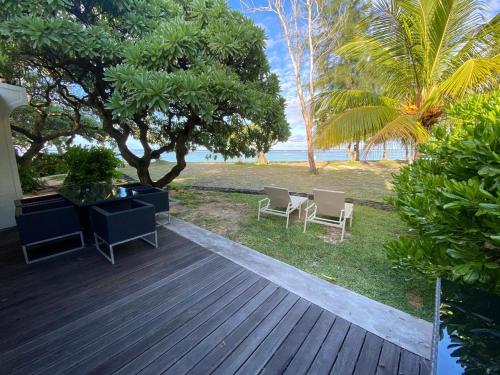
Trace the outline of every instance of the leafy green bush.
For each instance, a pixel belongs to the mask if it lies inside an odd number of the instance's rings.
[[[68,168],[64,161],[64,155],[57,154],[53,153],[40,153],[33,162],[33,165],[36,169],[40,177],[50,176],[59,174],[68,173]]]
[[[19,170],[19,174],[21,186],[23,193],[29,193],[35,190],[45,187],[45,185],[39,176],[35,167],[31,166],[32,167],[21,169]]]
[[[69,148],[64,156],[64,163],[68,170],[68,174],[63,184],[79,184],[93,182],[111,182],[112,178],[120,175],[115,169],[121,165],[121,161],[117,158],[112,150],[102,147],[94,147],[88,148],[78,146]]]
[[[402,237],[387,244],[388,255],[395,263],[396,267],[404,269],[415,269],[433,278],[439,276],[500,291],[500,91],[486,95],[475,95],[451,107],[448,112],[451,121],[435,128],[429,143],[421,147],[421,157],[414,165],[404,167],[394,176],[396,196],[393,200],[403,220],[409,224],[413,235]]]

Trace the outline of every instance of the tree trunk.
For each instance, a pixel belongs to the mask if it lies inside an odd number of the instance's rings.
[[[404,143],[405,155],[405,161],[409,162],[409,147],[407,143]]]
[[[356,161],[360,161],[360,141],[356,141],[354,146],[355,158]]]
[[[257,157],[257,164],[261,165],[265,165],[269,164],[269,163],[266,157],[264,152],[260,151],[259,150]]]
[[[347,153],[350,161],[355,161],[355,152],[354,152],[352,147],[353,147],[352,143],[349,143],[347,149]]]
[[[185,156],[188,152],[187,148],[186,146],[185,151],[179,150],[181,151],[176,150],[176,160],[177,162],[175,166],[171,168],[171,169],[168,173],[158,180],[152,183],[152,186],[162,188],[171,182],[177,177],[179,176],[181,172],[185,169],[186,165]]]
[[[383,144],[383,151],[382,160],[385,160],[383,161],[387,160],[387,145],[385,141]]]
[[[307,40],[299,38],[300,33],[298,29],[298,3],[288,4],[293,8],[291,20],[287,19],[281,2],[275,1],[275,9],[271,6],[267,9],[278,15],[284,35],[293,69],[299,103],[306,131],[306,139],[309,170],[315,174],[318,174],[314,158],[314,151],[312,137],[314,98],[314,63],[313,26],[313,6],[312,2],[308,0],[306,3],[307,13]],[[308,42],[309,54],[309,94],[307,100],[304,90],[304,84],[302,76],[302,47],[296,47]]]
[[[315,159],[313,143],[312,136],[312,120],[308,125],[306,122],[306,134],[307,152],[309,168],[309,170],[315,174],[319,174],[315,163]]]
[[[309,54],[309,103],[309,107],[307,112],[309,121],[306,124],[306,134],[308,153],[309,170],[315,174],[319,174],[315,162],[314,150],[312,140],[313,117],[314,109],[315,89],[314,85],[315,79],[314,75],[315,67],[315,46],[313,40],[313,14],[314,10],[313,9],[314,5],[312,0],[306,0],[307,14],[307,21],[308,25],[307,30],[307,34]]]
[[[39,141],[34,141],[27,150],[24,154],[17,159],[18,168],[21,170],[25,170],[29,168],[32,164],[34,157],[43,149],[44,143],[43,141],[37,142]]]
[[[146,159],[143,157],[136,167],[137,174],[140,182],[144,184],[153,185],[154,185],[154,183],[151,178],[151,176],[149,172],[149,168],[151,159],[150,158],[146,158]]]
[[[175,147],[176,159],[176,164],[168,173],[158,180],[151,185],[162,188],[175,179],[185,169],[186,165],[185,156],[189,153],[188,142],[190,135],[194,128],[196,124],[196,120],[188,120],[188,123],[184,129],[179,135],[177,139]]]
[[[414,144],[412,158],[413,161],[416,161],[418,157],[418,149],[417,144]]]

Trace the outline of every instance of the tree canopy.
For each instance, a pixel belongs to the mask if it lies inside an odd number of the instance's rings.
[[[319,124],[316,139],[317,146],[327,148],[353,139],[364,139],[373,144],[395,139],[401,139],[419,143],[426,140],[428,131],[440,118],[447,103],[452,99],[460,98],[472,91],[486,91],[498,86],[500,66],[499,43],[500,29],[500,15],[485,23],[482,4],[479,0],[420,0],[416,1],[400,0],[381,0],[374,3],[368,29],[338,50],[341,57],[358,59],[360,69],[369,72],[381,86],[380,90],[367,90],[363,88],[326,90],[321,95],[316,112]]]
[[[24,106],[17,109],[11,114],[10,124],[13,135],[17,162],[20,169],[29,168],[34,158],[47,146],[54,146],[59,150],[63,150],[73,142],[74,138],[78,135],[90,140],[104,141],[105,137],[97,117],[92,115],[90,110],[81,106],[76,98],[63,87],[59,87],[58,83],[45,78],[33,71],[28,72],[17,72],[15,82],[26,88],[29,100],[29,106]]]
[[[123,158],[136,169],[141,182],[163,186],[175,178],[186,167],[185,156],[194,147],[201,146],[225,156],[254,155],[257,149],[266,150],[277,140],[285,141],[290,132],[284,114],[284,99],[280,96],[277,76],[271,73],[264,52],[264,31],[240,13],[228,9],[224,1],[139,0],[101,1],[21,1],[3,0],[0,21],[0,46],[5,75],[9,73],[8,64],[19,64],[39,71],[62,84],[72,92],[81,104],[90,107],[101,120],[104,131],[115,140]],[[177,164],[157,181],[152,181],[148,168],[153,159],[158,159],[165,152],[175,152]],[[143,154],[137,156],[126,143],[132,138],[139,140]],[[248,124],[258,125],[247,129]]]

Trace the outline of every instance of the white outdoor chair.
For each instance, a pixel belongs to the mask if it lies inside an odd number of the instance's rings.
[[[304,231],[306,233],[307,223],[310,222],[326,225],[342,229],[341,240],[342,242],[344,238],[346,221],[349,219],[349,225],[352,226],[353,204],[349,203],[345,203],[345,193],[343,192],[314,189],[313,191],[314,199],[313,203],[306,207],[304,227]],[[323,216],[337,218],[339,219],[337,220],[326,218]]]
[[[258,220],[260,220],[260,214],[270,214],[285,217],[287,218],[286,225],[287,229],[289,225],[289,217],[291,213],[297,209],[299,210],[299,219],[301,216],[301,210],[302,204],[308,200],[306,197],[294,196],[290,195],[287,189],[275,187],[264,187],[264,190],[267,197],[259,201],[258,214]]]

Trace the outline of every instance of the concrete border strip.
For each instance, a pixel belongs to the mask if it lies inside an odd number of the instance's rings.
[[[219,235],[179,219],[173,218],[170,224],[164,227],[250,270],[284,288],[386,340],[427,359],[430,359],[433,328],[431,323],[412,316],[406,313],[368,298],[342,287],[335,285],[243,245],[230,240]]]

